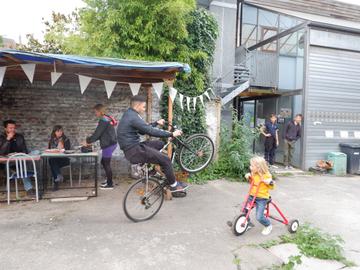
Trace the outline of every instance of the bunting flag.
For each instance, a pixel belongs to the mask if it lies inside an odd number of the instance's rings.
[[[130,88],[133,95],[134,96],[138,94],[141,86],[141,83],[129,83]]]
[[[51,85],[53,86],[55,84],[62,74],[62,73],[55,72],[51,72]]]
[[[190,111],[190,97],[186,96],[186,100],[187,106],[188,111]]]
[[[205,93],[204,91],[204,95],[209,99],[210,102],[211,99],[207,90]]]
[[[196,110],[196,107],[197,97],[194,97],[193,100],[193,109]]]
[[[152,85],[159,99],[160,99],[162,94],[163,88],[163,84],[165,83],[161,82],[159,83],[153,83]]]
[[[117,83],[117,82],[112,81],[104,80],[104,83],[108,99],[109,99]]]
[[[3,81],[6,70],[6,67],[0,67],[0,86],[2,86]]]
[[[183,100],[184,96],[180,93],[179,94],[179,99],[181,110],[183,110]]]
[[[35,70],[35,66],[37,65],[33,64],[23,64],[19,65],[21,66],[24,72],[31,83],[33,83],[33,81]]]
[[[172,101],[173,103],[176,97],[177,91],[175,88],[171,87],[169,89],[169,95]]]
[[[79,79],[81,94],[83,94],[88,86],[92,79],[91,77],[84,76],[82,75],[78,75]]]
[[[199,97],[201,102],[203,106],[205,106],[203,98],[203,95],[200,95]]]

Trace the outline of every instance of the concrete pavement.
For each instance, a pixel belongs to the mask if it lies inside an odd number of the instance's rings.
[[[233,262],[234,256],[240,249],[249,244],[256,244],[275,238],[279,235],[287,232],[286,227],[274,222],[274,230],[270,237],[261,236],[261,226],[257,223],[255,228],[241,237],[233,236],[225,222],[232,219],[239,210],[240,204],[248,188],[247,184],[222,181],[215,181],[205,185],[191,187],[188,197],[165,202],[159,213],[150,221],[136,224],[127,220],[123,213],[121,204],[123,196],[128,184],[123,182],[114,191],[100,191],[99,197],[80,202],[52,203],[44,200],[37,204],[32,202],[0,205],[0,269],[12,270],[19,269],[75,270],[80,269],[122,270],[153,269],[193,269],[200,270],[204,269],[228,270],[237,268]],[[360,232],[358,224],[360,216],[360,177],[300,176],[296,177],[280,177],[277,187],[272,193],[274,198],[289,218],[296,218],[302,222],[310,222],[328,232],[341,235],[346,242],[345,246],[347,257],[360,265]]]

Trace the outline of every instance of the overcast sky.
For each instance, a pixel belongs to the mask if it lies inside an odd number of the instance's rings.
[[[71,13],[75,8],[83,6],[82,0],[63,0],[59,1],[49,0],[3,0],[1,3],[0,28],[0,35],[13,39],[18,42],[21,35],[23,42],[25,39],[25,34],[32,33],[36,37],[41,39],[43,35],[44,26],[42,23],[42,18],[49,19],[52,11],[60,12],[66,14]],[[339,0],[345,2],[360,5],[360,0]]]

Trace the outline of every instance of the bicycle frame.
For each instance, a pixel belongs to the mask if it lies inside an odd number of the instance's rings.
[[[285,225],[288,225],[289,223],[288,219],[287,219],[277,205],[273,202],[271,198],[270,198],[265,210],[265,216],[268,218],[272,219],[281,223]],[[248,203],[248,200],[250,196],[251,189],[255,186],[254,181],[251,177],[251,182],[250,186],[249,191],[243,204],[243,206],[241,212],[244,213],[246,208],[248,208],[248,210],[244,221],[241,225],[243,228],[245,225],[245,223],[248,219],[252,210],[256,204],[256,198],[259,191],[261,181],[257,186],[257,187],[255,195],[251,201],[252,202]],[[279,218],[274,216],[270,215],[270,205],[272,205],[276,210],[281,217],[282,219]]]

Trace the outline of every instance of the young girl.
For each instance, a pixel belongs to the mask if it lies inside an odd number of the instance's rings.
[[[48,149],[67,150],[69,150],[71,146],[70,144],[70,140],[65,136],[62,126],[58,125],[55,125],[52,131],[50,141],[49,139]],[[49,162],[54,181],[54,191],[57,191],[59,187],[59,182],[63,180],[63,176],[61,174],[61,168],[69,165],[70,161],[69,162],[69,158],[49,158]]]
[[[115,126],[117,125],[117,121],[113,117],[106,115],[106,111],[105,106],[101,104],[97,104],[94,108],[95,114],[99,120],[98,125],[96,129],[92,135],[86,139],[86,143],[89,144],[96,142],[98,140],[100,140],[100,146],[102,150],[102,156],[101,163],[105,171],[106,176],[107,180],[101,184],[100,189],[113,189],[112,173],[111,164],[111,157],[117,146],[117,142],[115,130]]]
[[[263,235],[269,235],[272,230],[272,226],[269,219],[265,217],[264,212],[266,208],[267,202],[270,196],[269,191],[271,189],[273,189],[274,182],[268,168],[267,163],[264,158],[256,156],[250,160],[250,172],[245,177],[250,181],[254,181],[254,184],[250,192],[248,203],[250,203],[256,195],[255,203],[256,201],[256,219],[265,227],[262,232]],[[255,226],[249,221],[249,228]],[[256,193],[258,188],[258,193]],[[244,211],[247,212],[247,210]]]

